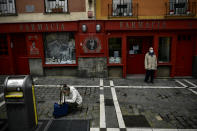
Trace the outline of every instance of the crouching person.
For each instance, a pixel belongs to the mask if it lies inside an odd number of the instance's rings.
[[[62,96],[61,101],[67,103],[68,105],[68,113],[79,110],[80,109],[82,109],[82,98],[78,91],[72,86],[70,86],[70,87],[65,84],[64,84],[61,91],[62,95],[60,96]]]

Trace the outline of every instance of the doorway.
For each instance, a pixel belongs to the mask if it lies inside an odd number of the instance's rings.
[[[29,66],[27,54],[27,48],[26,43],[25,34],[12,34],[10,38],[11,43],[11,47],[12,53],[14,74],[17,75],[26,75],[30,73],[29,68]]]
[[[145,74],[144,63],[144,59],[145,55],[149,50],[149,46],[150,48],[153,44],[153,37],[151,36],[139,36],[135,37],[133,36],[131,37],[127,37],[127,74]]]
[[[193,35],[178,35],[177,49],[176,60],[176,70],[175,75],[178,76],[192,76],[192,63],[194,42],[192,36]]]

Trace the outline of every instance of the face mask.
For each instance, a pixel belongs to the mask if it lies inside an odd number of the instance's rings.
[[[153,50],[149,50],[150,53],[153,53]]]

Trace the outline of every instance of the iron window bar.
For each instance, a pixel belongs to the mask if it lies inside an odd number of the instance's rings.
[[[15,0],[1,0],[0,3],[0,16],[10,16],[17,15],[16,4]]]
[[[68,0],[45,0],[45,13],[68,13]]]

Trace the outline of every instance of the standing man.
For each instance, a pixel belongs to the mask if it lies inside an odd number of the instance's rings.
[[[154,55],[154,51],[152,47],[150,47],[149,50],[150,51],[146,53],[145,58],[145,63],[144,61],[145,65],[146,73],[145,80],[143,81],[148,82],[149,78],[150,77],[151,77],[151,81],[149,82],[154,83],[154,73],[156,69],[157,71],[157,58],[155,54]]]

